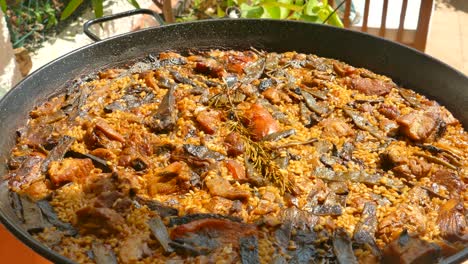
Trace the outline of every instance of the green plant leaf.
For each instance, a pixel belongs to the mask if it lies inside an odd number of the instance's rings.
[[[0,0],[0,7],[3,12],[6,13],[7,9],[7,5],[6,0]]]
[[[103,16],[103,0],[91,0],[92,5],[95,15],[96,18],[99,18]]]
[[[337,14],[336,12],[332,14],[328,20],[327,23],[331,25],[343,28],[344,26],[343,22],[341,20]],[[329,5],[328,4],[327,8],[330,13],[334,12],[333,11],[333,8]]]
[[[218,5],[217,6],[217,16],[220,17],[224,17],[225,15],[225,13],[223,9]]]
[[[262,5],[264,11],[261,17],[262,18],[266,18],[279,19],[281,16],[281,12],[279,7],[270,7]]]
[[[240,5],[241,15],[242,17],[247,18],[260,18],[263,14],[264,11],[262,7],[258,6],[251,6],[247,4],[244,3]]]
[[[60,20],[64,20],[67,18],[82,4],[83,0],[71,0],[65,8],[62,13],[61,16]]]
[[[314,8],[315,8],[322,4],[317,0],[308,0],[305,6],[304,13],[305,14],[303,15],[312,16],[316,15],[316,11],[315,13]]]
[[[320,22],[320,20],[318,16],[311,16],[305,15],[301,15],[300,17],[300,21],[301,20],[309,22],[318,23]]]
[[[127,0],[131,5],[138,9],[139,9],[141,8],[138,2],[136,1],[138,0]],[[102,3],[102,0],[101,1]]]
[[[305,0],[295,0],[295,3],[293,3],[297,6],[302,6],[300,7],[304,6]]]

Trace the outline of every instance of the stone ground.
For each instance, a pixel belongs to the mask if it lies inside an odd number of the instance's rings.
[[[443,61],[467,75],[468,75],[468,0],[437,0],[435,11],[433,14],[429,36],[426,49],[426,53]]]

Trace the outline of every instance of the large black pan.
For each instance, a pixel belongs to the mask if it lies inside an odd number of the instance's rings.
[[[300,22],[269,20],[231,20],[226,19],[194,22],[161,26],[119,36],[92,44],[72,52],[50,63],[28,76],[0,100],[0,176],[6,173],[6,161],[9,155],[9,151],[15,142],[15,130],[26,122],[29,111],[36,105],[62,90],[67,82],[98,70],[104,67],[132,60],[152,52],[158,52],[166,50],[196,50],[213,48],[232,49],[246,49],[253,47],[269,51],[295,51],[316,54],[341,60],[355,66],[360,66],[391,77],[397,83],[405,87],[411,88],[445,105],[468,129],[468,77],[443,63],[420,52],[383,39],[352,31],[321,25]],[[7,196],[8,190],[6,182],[1,182],[0,187],[0,220],[14,235],[38,253],[56,263],[73,263],[34,240],[24,229],[12,210]],[[468,251],[456,257],[453,263],[457,263],[468,257]]]

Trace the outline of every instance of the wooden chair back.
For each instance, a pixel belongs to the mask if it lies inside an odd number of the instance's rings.
[[[397,30],[387,28],[387,21],[389,0],[383,0],[382,16],[381,17],[381,23],[379,28],[372,28],[368,26],[370,7],[371,0],[365,0],[364,11],[362,15],[362,26],[359,27],[352,25],[350,19],[352,0],[329,0],[329,3],[336,7],[344,1],[344,20],[343,22],[346,28],[354,29],[360,31],[366,32],[393,40],[415,48],[421,51],[425,51],[429,28],[430,18],[431,18],[433,7],[433,0],[421,0],[419,11],[417,27],[416,30],[409,30],[404,28],[405,20],[407,13],[408,0],[402,0],[402,4],[399,17],[399,25]],[[382,0],[372,0],[375,1],[382,1]]]

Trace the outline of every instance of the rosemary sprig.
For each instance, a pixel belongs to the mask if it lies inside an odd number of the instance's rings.
[[[250,160],[253,166],[259,174],[268,181],[279,187],[281,192],[283,193],[286,191],[292,191],[293,186],[287,174],[280,169],[278,165],[273,159],[273,152],[268,150],[263,141],[258,142],[254,141],[250,138],[250,134],[247,128],[239,121],[228,121],[227,123],[229,131],[234,131],[240,134],[245,146],[245,154]]]

